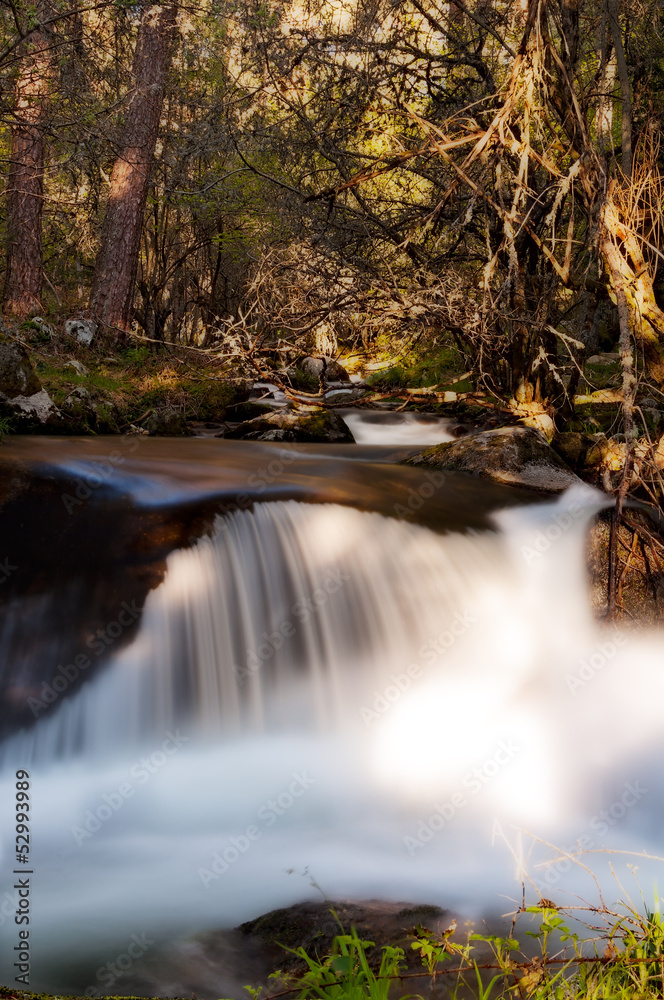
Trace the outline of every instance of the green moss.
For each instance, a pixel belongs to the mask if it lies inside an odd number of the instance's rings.
[[[319,390],[319,380],[313,375],[296,366],[290,372],[290,378],[293,388],[301,392],[314,393]]]
[[[459,392],[472,391],[472,384],[468,378],[461,382],[455,382],[455,377],[464,372],[464,361],[457,349],[449,345],[445,345],[423,354],[414,350],[392,367],[373,373],[367,380],[372,387],[385,391],[392,389],[413,388],[424,388],[436,385],[442,390],[449,389]]]

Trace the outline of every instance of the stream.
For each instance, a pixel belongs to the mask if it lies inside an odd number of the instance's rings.
[[[388,413],[349,418],[357,445],[280,445],[204,439],[96,438],[15,438],[0,448],[0,489],[5,505],[0,532],[0,622],[2,845],[0,904],[2,983],[13,985],[19,871],[30,871],[30,990],[93,995],[110,993],[241,997],[242,973],[226,974],[223,954],[203,985],[186,977],[194,935],[232,928],[271,909],[307,899],[376,899],[436,904],[470,917],[511,912],[521,900],[523,878],[530,898],[596,899],[598,879],[610,902],[641,891],[651,903],[662,865],[651,858],[600,851],[662,853],[664,648],[659,632],[606,625],[592,616],[585,565],[586,533],[605,498],[583,486],[552,499],[470,477],[395,464],[419,447],[453,438],[446,422]],[[13,808],[17,772],[30,774],[30,852],[24,863],[15,855]],[[182,956],[178,980],[140,971],[163,949]],[[121,977],[110,976],[107,964],[127,954]],[[583,849],[585,867],[567,856]]]

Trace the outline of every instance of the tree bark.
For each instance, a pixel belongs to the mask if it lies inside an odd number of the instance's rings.
[[[111,175],[109,197],[92,287],[91,303],[93,314],[103,328],[115,331],[121,341],[130,326],[140,247],[142,226],[164,97],[165,80],[170,67],[177,22],[177,3],[146,6],[142,16],[133,63],[134,90],[128,110],[118,155]]]
[[[3,306],[4,312],[22,318],[39,312],[43,309],[40,299],[43,281],[42,226],[45,160],[47,145],[45,123],[48,112],[50,84],[52,74],[51,41],[49,33],[43,29],[33,32],[21,48],[18,74],[15,86],[14,123],[11,130],[11,160],[7,193],[8,197],[7,212],[8,242]]]
[[[612,189],[610,189],[602,213],[601,251],[616,298],[621,320],[621,330],[627,322],[637,345],[642,349],[648,375],[659,385],[664,385],[664,313],[656,302],[651,275],[638,241],[631,228],[624,223],[612,198]]]
[[[619,0],[607,0],[608,19],[610,24],[616,58],[618,75],[621,88],[622,116],[622,140],[621,163],[623,173],[627,179],[631,179],[632,169],[632,116],[631,85],[625,55],[619,16]]]

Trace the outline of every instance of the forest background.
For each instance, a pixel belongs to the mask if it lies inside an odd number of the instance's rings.
[[[664,99],[663,11],[656,0],[403,0],[293,0],[142,3],[74,0],[2,1],[0,29],[3,303],[6,333],[43,355],[37,371],[59,403],[70,388],[57,364],[79,348],[61,332],[68,316],[95,321],[97,386],[116,388],[111,361],[134,362],[134,380],[164,354],[205,371],[199,397],[215,393],[220,378],[266,376],[285,380],[302,354],[380,359],[373,380],[378,389],[425,387],[480,397],[545,430],[610,431],[623,449],[618,465],[630,475],[660,442],[664,373],[664,283],[660,282],[662,199],[660,128]]]

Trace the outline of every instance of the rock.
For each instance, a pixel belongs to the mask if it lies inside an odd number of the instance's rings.
[[[32,366],[28,355],[22,344],[0,333],[0,394],[6,399],[12,399],[18,397],[29,397],[41,391],[41,384]]]
[[[152,436],[189,436],[191,432],[185,419],[181,412],[172,407],[167,405],[156,409],[148,418],[145,423],[145,430]]]
[[[226,418],[227,409],[247,400],[254,384],[248,379],[233,379],[221,378],[211,379],[200,385],[200,392],[190,393],[186,403],[185,418],[191,420],[222,423]]]
[[[44,341],[49,341],[54,339],[56,334],[55,328],[44,319],[43,317],[35,316],[24,324],[24,326],[36,330],[39,335],[37,339]]]
[[[71,359],[65,363],[64,367],[72,367],[79,375],[86,376],[88,375],[88,371],[82,363],[75,359]]]
[[[267,403],[248,400],[247,402],[241,403],[228,407],[225,412],[225,420],[233,422],[246,422],[256,417],[269,414],[274,412],[274,406]]]
[[[60,414],[48,394],[43,388],[32,366],[28,355],[22,344],[0,333],[0,416],[11,418],[15,429],[31,431],[57,419]]]
[[[62,412],[67,422],[67,432],[72,433],[119,433],[119,414],[113,401],[97,393],[93,394],[90,390],[83,386],[76,386],[62,404]]]
[[[318,358],[314,357],[305,357],[298,362],[298,367],[307,375],[318,380],[324,368],[325,383],[332,381],[351,382],[350,377],[341,364],[329,357]]]
[[[49,395],[43,388],[29,396],[19,395],[9,399],[3,399],[0,394],[0,410],[6,416],[12,417],[19,430],[24,429],[28,430],[33,428],[35,424],[43,425],[58,419],[60,415]]]
[[[468,473],[492,479],[502,483],[523,486],[544,491],[559,492],[581,481],[549,445],[542,433],[532,428],[515,426],[469,434],[457,441],[436,445],[407,460],[406,464],[432,467]]]
[[[410,947],[416,925],[423,925],[439,934],[451,921],[451,913],[431,904],[418,905],[373,900],[365,902],[344,901],[306,902],[273,911],[241,925],[238,929],[242,935],[261,943],[277,966],[284,971],[303,971],[304,963],[298,955],[283,950],[304,947],[308,952],[322,955],[329,953],[334,938],[341,933],[348,933],[353,926],[361,939],[374,942],[367,952],[370,962],[379,957],[381,948],[385,946],[399,946],[403,948],[407,969],[421,969],[421,957]]]
[[[71,319],[64,322],[64,329],[66,334],[73,337],[81,344],[85,346],[90,346],[97,331],[97,324],[90,320],[78,319]]]
[[[570,431],[557,433],[552,443],[554,449],[567,465],[577,473],[581,473],[585,470],[595,469],[601,466],[608,451],[609,446],[606,436],[602,433],[592,435],[580,432]]]
[[[246,421],[224,435],[228,438],[248,440],[271,441],[324,442],[331,443],[347,442],[352,443],[354,439],[343,420],[333,411],[318,407],[304,407],[296,411],[281,410]]]

